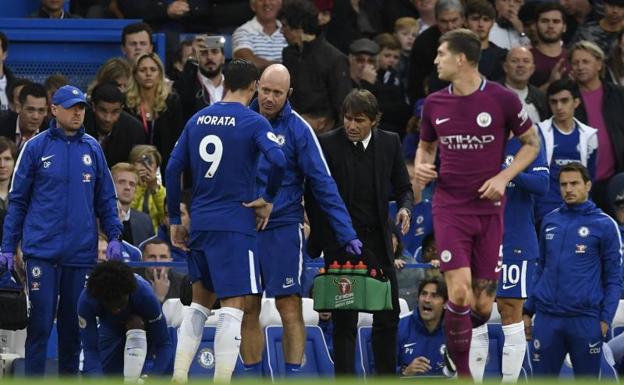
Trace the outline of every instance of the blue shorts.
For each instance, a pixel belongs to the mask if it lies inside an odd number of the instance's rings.
[[[260,294],[262,290],[257,254],[255,250],[256,238],[242,233],[218,231],[192,233],[188,263],[189,272],[192,282],[201,281],[206,289],[215,292],[219,299],[241,296],[252,294]]]
[[[498,287],[496,296],[502,298],[509,298],[526,299],[532,292],[534,280],[534,274],[538,260],[516,259],[504,256],[498,281]]]
[[[258,250],[262,280],[267,297],[272,297],[296,294],[301,296],[301,279],[303,263],[303,226],[300,224],[290,224],[273,229],[259,232],[258,237]]]

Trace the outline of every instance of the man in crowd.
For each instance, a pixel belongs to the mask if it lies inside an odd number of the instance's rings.
[[[505,59],[507,51],[490,42],[489,39],[489,34],[494,22],[496,16],[496,12],[491,4],[485,0],[472,0],[467,2],[465,10],[466,16],[466,27],[478,35],[481,43],[481,57],[479,63],[479,72],[484,75],[487,79],[495,81],[500,81],[504,75],[502,65]]]
[[[581,25],[578,30],[576,35],[574,41],[579,41],[586,40],[595,43],[604,53],[610,53],[614,41],[616,41],[619,33],[623,28],[624,24],[624,1],[620,0],[603,0],[604,10],[604,16],[600,20],[590,21]]]
[[[131,63],[142,54],[153,52],[154,47],[152,37],[153,32],[150,26],[142,22],[129,24],[123,28],[121,40],[121,49],[126,59]]]
[[[70,12],[65,12],[64,8],[65,6],[65,0],[41,0],[41,5],[38,11],[30,15],[34,18],[59,19],[66,19],[79,18],[79,16],[68,13]]]
[[[180,298],[181,287],[184,277],[183,275],[175,271],[169,267],[147,267],[141,274],[151,285],[155,295],[161,305],[166,299],[174,298]],[[142,246],[142,260],[145,262],[173,262],[171,251],[168,244],[163,240],[157,238],[153,238],[146,241]]]
[[[4,62],[6,61],[8,52],[8,44],[9,42],[7,36],[2,32],[0,32],[0,111],[5,111],[9,110],[9,106],[11,101],[11,96],[8,91],[9,91],[11,84],[15,78],[11,71],[6,66]]]
[[[496,11],[498,17],[490,32],[490,41],[500,47],[508,50],[514,47],[522,45],[528,46],[530,42],[524,30],[523,24],[519,17],[519,11],[525,0],[495,0],[494,4]]]
[[[26,143],[37,134],[46,128],[46,119],[48,111],[48,102],[46,90],[43,86],[37,83],[27,83],[21,90],[19,96],[19,105],[17,108],[17,114],[9,112],[5,113],[0,119],[0,135],[6,137],[14,142],[20,152]]]

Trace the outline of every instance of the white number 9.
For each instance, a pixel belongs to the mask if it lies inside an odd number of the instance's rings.
[[[201,159],[211,164],[206,174],[205,173],[205,178],[212,178],[215,174],[219,166],[223,153],[223,147],[222,142],[218,136],[214,135],[208,135],[201,140],[199,147],[199,152]],[[206,150],[210,144],[214,146],[214,151],[210,153]]]

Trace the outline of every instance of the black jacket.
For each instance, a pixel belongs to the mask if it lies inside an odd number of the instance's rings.
[[[415,19],[419,19],[419,14],[412,0],[385,0],[382,12],[383,31],[391,33],[394,31],[394,24],[397,19],[401,17],[411,17]]]
[[[392,263],[393,259],[391,230],[388,224],[388,204],[390,200],[397,200],[397,208],[404,208],[411,210],[413,203],[413,195],[409,177],[402,154],[400,141],[397,134],[389,132],[376,128],[373,132],[375,167],[372,175],[375,179],[379,225],[383,232],[386,249],[386,255],[388,262]],[[355,195],[359,192],[353,190],[353,165],[352,150],[353,144],[348,139],[342,126],[318,137],[319,141],[332,176],[336,182],[339,192],[349,211]],[[340,248],[335,238],[323,211],[319,209],[312,194],[306,191],[305,204],[311,230],[307,245],[310,257],[318,257],[322,251],[333,250]]]
[[[381,8],[376,0],[360,0],[359,4],[360,10],[360,14],[356,13],[351,3],[351,0],[335,0],[331,20],[327,27],[326,34],[327,40],[334,46],[344,53],[348,55],[351,42],[360,38],[367,38],[371,39],[382,31],[381,12]],[[363,25],[360,19],[364,18],[368,21],[368,25]]]
[[[547,98],[544,92],[543,93],[540,89],[530,84],[528,86],[528,93],[526,101],[534,105],[535,106],[542,121],[548,119],[551,115],[551,113],[548,104]]]
[[[6,95],[9,102],[9,104],[11,104],[13,100],[12,95],[10,95],[11,86],[15,79],[15,77],[11,70],[7,67],[6,63],[5,62],[3,66],[4,76],[5,76],[7,81],[6,88]]]
[[[183,110],[184,118],[185,123],[196,112],[210,104],[210,97],[209,93],[205,92],[198,78],[198,65],[190,60],[188,60],[185,65],[179,79],[174,83],[174,87],[180,97]]]
[[[347,57],[323,38],[318,37],[312,41],[304,43],[301,50],[296,46],[289,46],[283,49],[283,63],[289,71],[291,76],[291,85],[293,93],[290,99],[292,107],[300,114],[313,114],[319,116],[328,116],[338,119],[343,101],[352,88],[348,61]]]
[[[9,110],[10,111],[4,111],[0,113],[0,136],[4,136],[15,143],[16,137],[16,125],[18,117],[18,114],[14,112]],[[47,130],[49,125],[49,121],[46,117],[38,130],[41,132]]]
[[[408,79],[408,95],[412,104],[429,93],[438,89],[436,85],[430,84],[434,79],[428,79],[429,77],[437,79],[437,73],[434,66],[434,61],[437,54],[437,50],[441,33],[438,27],[434,25],[422,32],[415,41],[410,55]],[[429,92],[425,92],[427,87]]]

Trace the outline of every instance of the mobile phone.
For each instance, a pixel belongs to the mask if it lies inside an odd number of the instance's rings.
[[[215,48],[223,48],[225,44],[226,40],[224,36],[218,35],[214,36],[208,35],[198,35],[195,39],[201,42],[202,48],[210,49]]]
[[[153,160],[152,159],[149,155],[145,154],[141,156],[141,159],[142,163],[149,169],[151,169],[153,164]]]

